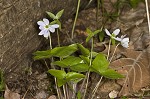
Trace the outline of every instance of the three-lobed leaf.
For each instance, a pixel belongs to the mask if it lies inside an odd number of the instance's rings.
[[[78,79],[83,78],[86,76],[84,75],[79,73],[73,72],[68,72],[66,75],[66,80],[69,81]]]
[[[104,54],[100,53],[99,53],[93,61],[92,64],[92,68],[93,68],[98,71],[101,72],[105,71],[108,67],[109,63]]]
[[[75,52],[77,51],[77,47],[76,44],[71,44],[73,45],[61,47],[57,47],[53,49],[52,48],[51,54],[52,52],[53,56],[58,57],[65,58],[69,56]]]
[[[116,79],[123,78],[125,77],[114,70],[110,69],[108,69],[104,71],[99,73],[101,74],[101,75],[107,78],[112,79]]]
[[[34,60],[45,59],[45,58],[49,58],[53,56],[63,58],[67,57],[74,53],[76,50],[77,52],[77,45],[76,44],[72,44],[72,45],[60,47],[55,47],[54,49],[45,51],[37,51],[33,53],[34,57],[33,55]]]
[[[32,54],[34,55],[33,58],[35,60],[37,60],[41,59],[50,58],[52,55],[51,50],[47,50],[45,51],[37,51]]]
[[[70,56],[60,61],[56,61],[51,64],[57,65],[61,67],[69,67],[80,63],[81,61],[82,63],[82,59],[78,57]]]
[[[79,63],[79,64],[74,65],[69,68],[72,70],[78,72],[84,72],[88,71],[89,67],[87,64],[83,63]]]
[[[81,44],[77,44],[78,47],[81,52],[82,55],[85,56],[89,56],[90,52],[89,50],[82,45]]]
[[[64,79],[66,75],[66,72],[63,70],[59,70],[52,69],[48,70],[49,73],[55,77],[59,79]]]
[[[94,35],[98,34],[101,30],[97,30],[93,32],[89,29],[87,27],[86,32],[88,33],[88,37],[86,38],[86,42],[90,41],[90,40]]]

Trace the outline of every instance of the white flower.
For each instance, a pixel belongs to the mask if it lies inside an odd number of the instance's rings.
[[[37,23],[39,26],[40,31],[41,30],[39,34],[39,35],[43,35],[45,38],[48,38],[50,34],[50,32],[54,33],[56,28],[60,27],[58,26],[60,25],[56,24],[51,25],[49,24],[49,20],[45,18],[44,17],[43,21],[38,21]]]
[[[129,44],[129,38],[127,37],[128,38],[123,38],[126,36],[124,35],[122,36],[121,37],[121,38],[116,37],[118,38],[114,38],[115,40],[120,41],[122,46],[126,48],[130,47],[129,46],[128,42]]]
[[[120,29],[118,29],[114,30],[112,34],[106,29],[105,30],[106,34],[111,37],[114,38],[120,33]]]

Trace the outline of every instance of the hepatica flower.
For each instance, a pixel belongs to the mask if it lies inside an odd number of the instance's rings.
[[[112,38],[114,39],[120,32],[120,29],[118,29],[114,30],[112,34],[106,29],[105,30],[106,34]]]
[[[38,21],[37,23],[39,26],[40,31],[41,30],[39,34],[37,35],[42,35],[46,38],[48,38],[50,34],[50,33],[54,33],[56,28],[59,28],[59,25],[57,24],[50,25],[49,20],[45,18],[44,17],[43,21]]]
[[[120,42],[123,47],[128,48],[129,47],[128,42],[129,44],[129,38],[127,37],[125,38],[126,35],[122,35],[121,38],[117,37],[116,36],[120,33],[120,29],[118,29],[114,30],[112,34],[110,34],[110,33],[106,28],[105,30],[106,34],[111,37],[111,38],[116,40]]]
[[[119,37],[115,38],[115,40],[120,41],[122,46],[126,48],[130,47],[129,46],[129,38],[127,36],[126,39],[124,34],[123,36],[120,37],[122,38],[117,38]]]

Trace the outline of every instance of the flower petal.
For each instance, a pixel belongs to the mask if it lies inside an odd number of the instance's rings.
[[[121,29],[117,29],[113,31],[113,33],[115,36],[119,34],[120,30]]]
[[[44,35],[46,31],[45,28],[43,31],[42,29],[38,35]]]
[[[50,32],[48,30],[44,33],[44,37],[47,38],[49,37]]]
[[[59,28],[59,25],[57,24],[55,24],[50,26],[53,28]]]
[[[106,29],[105,30],[106,34],[109,36],[111,36],[110,32]]]
[[[45,26],[44,22],[42,21],[38,21],[37,24],[41,26]]]
[[[114,39],[118,41],[122,41],[122,38],[116,37],[118,38],[113,37]]]
[[[124,38],[123,37],[122,42],[129,42],[129,38]]]
[[[55,32],[55,28],[52,28],[50,25],[49,30],[50,32],[54,33]]]
[[[43,22],[46,24],[44,25],[49,25],[49,20],[45,18],[44,17]]]
[[[129,38],[123,38],[121,42],[121,45],[126,48],[130,47],[129,46],[128,44],[129,42]]]
[[[125,42],[121,42],[121,44],[123,47],[128,48],[129,46],[128,47],[128,42],[124,43]]]
[[[40,31],[41,30],[44,30],[45,29],[44,26],[39,26]]]

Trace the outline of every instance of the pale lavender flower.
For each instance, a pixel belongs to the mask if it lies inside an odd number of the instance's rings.
[[[39,26],[40,31],[41,30],[39,34],[37,35],[42,35],[46,38],[48,38],[50,34],[50,32],[54,33],[56,28],[59,28],[59,25],[57,24],[50,25],[49,20],[45,18],[44,17],[43,21],[38,21],[37,23]]]
[[[130,47],[129,46],[129,38],[127,36],[126,39],[124,34],[122,37],[121,35],[121,38],[116,37],[118,38],[114,38],[115,40],[120,41],[122,46],[126,48]]]
[[[112,34],[106,29],[105,30],[106,34],[111,37],[114,38],[120,33],[120,29],[118,29],[114,30]]]

